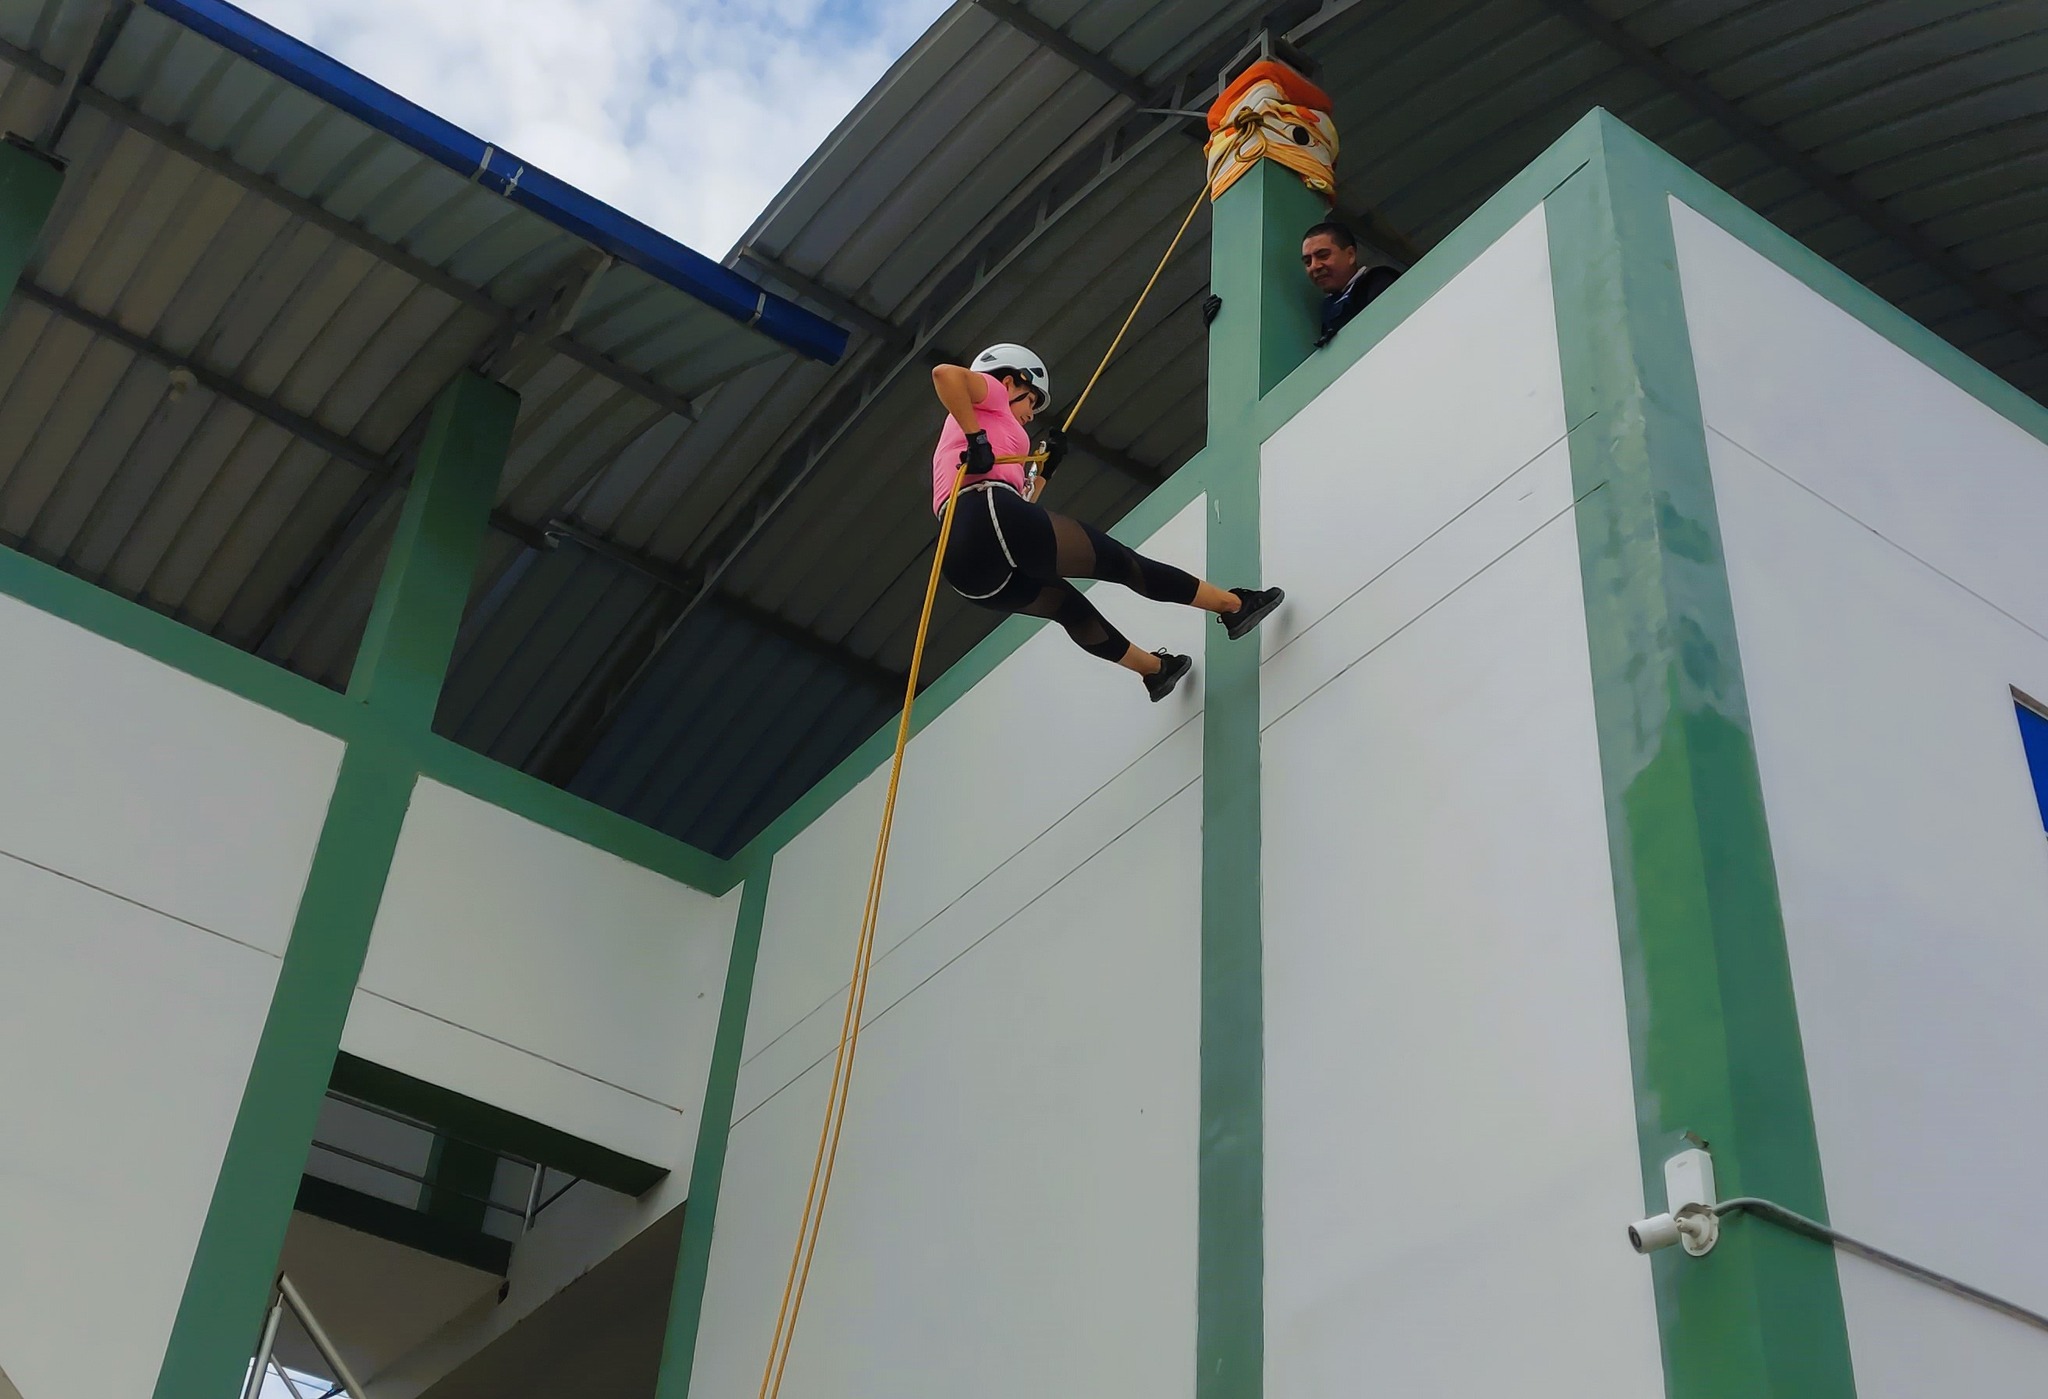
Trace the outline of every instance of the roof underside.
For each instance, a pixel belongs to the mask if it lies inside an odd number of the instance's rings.
[[[899,62],[761,216],[727,263],[852,332],[848,353],[831,366],[723,335],[701,364],[676,344],[682,322],[613,267],[574,324],[579,356],[544,354],[517,379],[527,414],[439,723],[460,741],[718,853],[730,853],[885,720],[899,698],[932,538],[921,467],[937,422],[924,369],[998,338],[1032,343],[1069,394],[1102,350],[1201,183],[1197,122],[1140,110],[1203,106],[1222,62],[1273,7],[1184,0],[962,0]],[[53,389],[0,399],[0,529],[66,566],[333,684],[344,682],[420,406],[515,307],[551,301],[590,250],[497,226],[504,202],[441,171],[388,170],[310,134],[290,92],[250,93],[212,113],[205,64],[152,64],[147,31],[116,43],[65,140],[75,165],[34,290],[0,323],[0,382],[59,384],[89,371],[105,389],[69,416],[26,417]],[[1390,262],[1418,257],[1589,108],[1601,104],[2035,398],[2047,396],[2048,16],[2038,4],[1903,0],[1599,0],[1308,0],[1278,19],[1320,66],[1344,139],[1340,205]],[[1204,441],[1207,215],[1202,213],[1090,405],[1054,503],[1102,525],[1119,518]],[[358,446],[381,476],[283,420],[194,394],[167,402],[163,373],[90,318],[197,353],[244,390]],[[487,295],[488,308],[296,215],[274,190],[212,175],[168,138],[229,148],[266,179]],[[0,88],[0,119],[20,130],[46,108],[69,55],[8,29],[48,70],[18,60]],[[927,674],[936,674],[990,630],[991,616],[942,596]],[[694,425],[590,365],[605,355],[694,402]],[[322,357],[320,334],[345,321],[385,350]],[[209,433],[205,471],[183,464]],[[237,268],[209,284],[199,264]]]
[[[684,289],[603,249],[149,8],[43,0],[0,0],[0,128],[46,142],[69,167],[41,246],[0,322],[0,539],[337,688],[345,683],[430,403],[455,374],[479,368],[519,390],[523,404],[493,521],[491,575],[573,517],[590,489],[674,489],[662,457],[691,430],[696,400],[751,366],[795,355]],[[92,77],[66,102],[67,79],[88,64]],[[631,222],[575,195],[629,232]]]

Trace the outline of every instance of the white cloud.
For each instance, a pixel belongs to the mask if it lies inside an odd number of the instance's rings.
[[[838,122],[947,6],[944,0],[307,0],[241,0],[252,12],[425,107],[715,258],[723,255]]]

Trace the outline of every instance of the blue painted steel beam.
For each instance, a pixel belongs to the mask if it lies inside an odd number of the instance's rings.
[[[833,364],[844,353],[848,331],[769,292],[743,276],[403,98],[308,45],[221,0],[144,0],[148,7],[340,109],[368,125],[613,256],[811,358]]]

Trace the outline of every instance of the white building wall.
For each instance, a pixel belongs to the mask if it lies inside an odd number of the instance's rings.
[[[1200,709],[1195,682],[1165,704],[1149,705],[1134,678],[1086,655],[1048,626],[934,722],[909,748],[858,1069],[822,1239],[783,1393],[788,1398],[1189,1394],[1193,1381],[1199,1074]],[[776,856],[702,1321],[693,1393],[751,1392],[759,1382],[815,1150],[887,772],[868,778]],[[1090,596],[1141,645],[1200,653],[1202,618],[1101,585]],[[1205,503],[1198,499],[1141,548],[1194,570],[1202,565]]]
[[[591,1188],[570,1190],[518,1241],[503,1301],[491,1295],[364,1380],[395,1399],[420,1394],[685,1199],[742,889],[716,898],[439,783],[422,779],[414,791],[343,1038],[346,1051],[667,1169],[668,1177],[638,1200]]]
[[[344,1050],[687,1176],[741,893],[713,897],[442,784],[423,778],[414,791],[343,1039]]]
[[[1620,1237],[1643,1197],[1544,217],[1531,213],[1267,442],[1263,459],[1264,569],[1291,601],[1266,629],[1263,673],[1267,1387],[1271,1399],[1365,1393],[1637,1399],[1664,1391],[1650,1273]]]
[[[340,742],[18,602],[0,597],[0,649],[8,669],[0,694],[0,1072],[0,1366],[31,1399],[130,1399],[153,1386],[269,1002],[340,759]]]
[[[2048,1273],[2026,1227],[2048,1150],[2048,1121],[2032,1106],[2048,1100],[2048,860],[2008,687],[2048,698],[2048,448],[1684,205],[1673,202],[1681,268],[1832,1220],[1847,1232],[2034,1309],[2048,1311]],[[1906,1399],[1938,1393],[2002,1399],[2040,1394],[2048,1336],[1847,1257],[1841,1283],[1861,1399]]]

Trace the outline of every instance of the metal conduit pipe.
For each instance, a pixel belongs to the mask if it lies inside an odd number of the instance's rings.
[[[1772,1202],[1757,1197],[1739,1197],[1713,1205],[1715,1216],[1743,1212],[1818,1242],[1826,1243],[1963,1299],[1974,1302],[2037,1329],[2048,1331],[2048,1317],[1885,1251]]]
[[[352,1399],[368,1399],[368,1393],[341,1358],[331,1339],[317,1321],[296,1288],[284,1274],[279,1273],[276,1286],[284,1301],[290,1306],[316,1348],[332,1369],[336,1378]]]
[[[274,1301],[267,1315],[252,1365],[240,1399],[258,1399],[274,1352],[276,1337],[282,1317],[284,1303],[281,1297]]]

